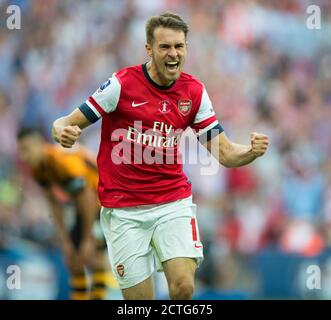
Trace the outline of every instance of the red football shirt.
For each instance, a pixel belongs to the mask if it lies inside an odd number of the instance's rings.
[[[179,140],[183,131],[188,127],[196,130],[198,135],[202,134],[218,125],[212,105],[203,84],[192,76],[183,72],[173,84],[166,87],[157,84],[149,77],[145,64],[126,68],[117,72],[79,107],[82,112],[92,123],[102,118],[101,142],[98,155],[99,183],[98,190],[101,203],[104,207],[115,208],[169,202],[188,197],[191,193],[191,185],[183,171],[179,150]]]

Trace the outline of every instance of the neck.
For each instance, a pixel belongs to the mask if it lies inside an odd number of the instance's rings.
[[[146,65],[147,71],[151,79],[157,84],[161,86],[169,86],[175,81],[168,81],[161,76],[163,75],[160,75],[152,61],[149,61]]]

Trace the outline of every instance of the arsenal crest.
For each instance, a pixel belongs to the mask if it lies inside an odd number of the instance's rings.
[[[123,277],[124,275],[124,265],[121,264],[116,267],[118,268],[116,268],[118,273],[120,277]]]
[[[180,99],[178,102],[178,108],[180,113],[185,116],[188,115],[191,110],[192,105],[192,101],[188,99]]]

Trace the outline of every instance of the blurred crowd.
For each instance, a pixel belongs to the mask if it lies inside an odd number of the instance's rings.
[[[39,126],[50,139],[50,126],[56,118],[69,112],[79,105],[114,72],[126,66],[146,62],[144,23],[148,16],[170,10],[182,15],[190,26],[188,53],[185,71],[194,75],[204,82],[220,122],[231,140],[246,144],[250,142],[250,133],[257,130],[270,136],[270,148],[265,156],[249,166],[235,169],[220,168],[214,175],[202,170],[204,165],[185,164],[185,170],[193,184],[194,200],[198,206],[199,226],[202,240],[205,245],[205,262],[198,273],[198,289],[257,291],[260,284],[253,269],[247,266],[250,258],[269,248],[281,253],[310,258],[323,254],[331,245],[331,2],[326,0],[313,1],[321,7],[321,29],[308,29],[306,22],[309,15],[306,11],[311,1],[299,0],[262,1],[188,0],[93,0],[89,1],[22,0],[10,2],[19,5],[22,11],[22,30],[8,30],[2,20],[0,35],[0,248],[18,248],[24,240],[42,247],[56,246],[56,240],[48,206],[39,187],[32,181],[17,158],[16,133],[20,126]],[[94,152],[98,151],[100,124],[96,124],[85,131],[81,141]],[[0,4],[1,17],[6,12],[7,2],[3,0]]]

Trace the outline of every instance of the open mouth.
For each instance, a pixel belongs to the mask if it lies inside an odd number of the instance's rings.
[[[168,71],[177,71],[177,70],[179,66],[179,62],[173,61],[175,62],[166,62],[165,65]]]

